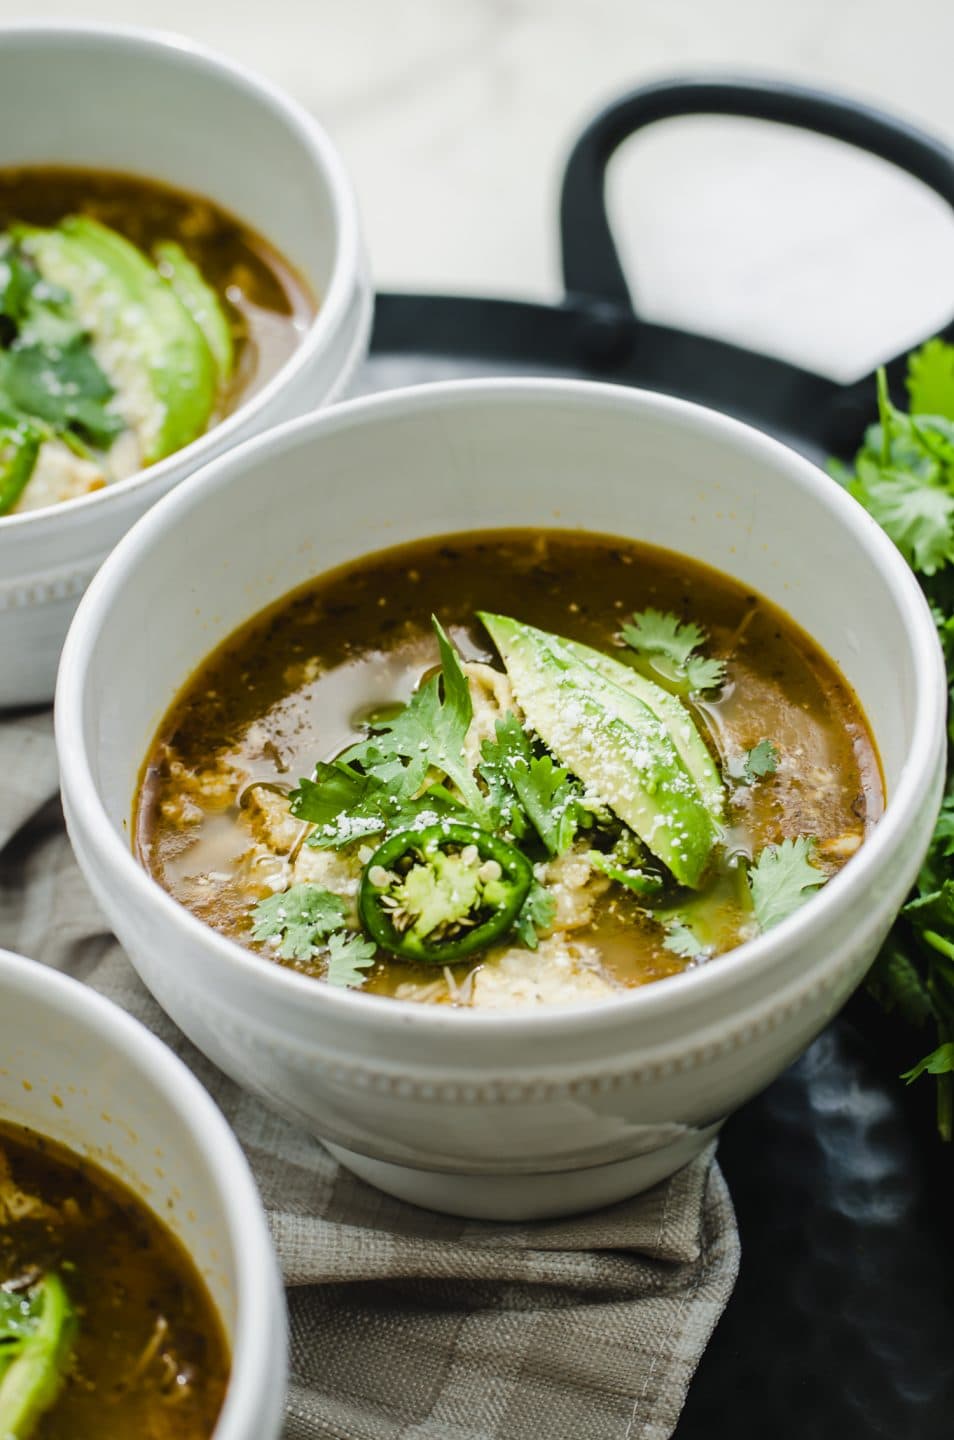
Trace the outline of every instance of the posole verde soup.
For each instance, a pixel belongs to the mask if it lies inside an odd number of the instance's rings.
[[[876,749],[857,700],[829,658],[773,604],[699,563],[642,544],[593,534],[510,531],[440,537],[375,554],[317,579],[232,635],[189,682],[166,716],[146,764],[134,818],[137,856],[157,881],[204,922],[271,960],[330,984],[432,1004],[498,1009],[602,1002],[716,957],[777,924],[812,898],[860,846],[882,811],[883,791]]]
[[[203,1281],[178,1241],[132,1192],[90,1162],[36,1132],[0,1122],[0,1435],[5,1440],[209,1440],[222,1405],[230,1369],[226,1340]]]

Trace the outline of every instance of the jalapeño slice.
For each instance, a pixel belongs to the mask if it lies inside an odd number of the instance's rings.
[[[418,831],[402,830],[392,835],[372,856],[363,872],[358,897],[359,916],[367,932],[380,946],[395,955],[420,962],[440,964],[454,963],[485,948],[512,929],[533,881],[532,863],[515,847],[474,825],[442,822]]]

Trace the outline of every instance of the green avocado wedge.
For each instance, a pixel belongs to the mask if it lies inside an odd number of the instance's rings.
[[[678,698],[632,668],[588,646],[565,639],[562,645],[579,661],[588,665],[604,678],[646,705],[666,728],[683,762],[695,781],[703,800],[716,820],[721,820],[724,810],[725,790],[717,768],[687,708]]]
[[[30,1440],[42,1415],[55,1403],[65,1377],[76,1328],[75,1314],[65,1290],[57,1275],[51,1272],[43,1277],[25,1300],[8,1292],[0,1292],[0,1365],[0,1436],[14,1440]]]
[[[217,399],[218,375],[216,363],[203,331],[175,292],[137,247],[117,233],[87,216],[72,216],[53,229],[16,228],[13,232],[44,278],[70,292],[80,316],[98,348],[115,390],[134,394],[138,413],[136,425],[144,464],[152,464],[191,442],[206,429]]]
[[[154,246],[154,255],[160,267],[160,273],[168,282],[181,302],[190,313],[203,334],[215,361],[221,381],[226,382],[231,378],[234,367],[234,348],[231,328],[228,318],[214,289],[208,285],[196,265],[188,258],[180,245],[170,240]]]
[[[700,887],[714,846],[719,837],[722,796],[718,777],[698,734],[687,711],[673,697],[665,696],[677,709],[663,704],[653,692],[659,688],[641,678],[639,689],[614,683],[614,669],[589,664],[588,656],[604,659],[598,652],[506,617],[482,612],[478,615],[498,649],[528,723],[554,755],[628,825],[683,886]]]
[[[7,514],[18,501],[33,473],[44,436],[41,430],[27,420],[0,412],[0,515]]]

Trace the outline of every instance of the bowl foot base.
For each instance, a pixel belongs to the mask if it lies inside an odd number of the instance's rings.
[[[528,1174],[456,1174],[410,1168],[373,1159],[324,1141],[326,1147],[342,1166],[385,1193],[427,1209],[473,1219],[520,1221],[568,1216],[619,1202],[655,1185],[692,1160],[717,1134],[721,1121],[702,1130],[693,1129],[662,1149],[621,1161],[577,1170]]]

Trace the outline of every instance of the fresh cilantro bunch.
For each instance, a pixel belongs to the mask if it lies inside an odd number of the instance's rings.
[[[936,338],[909,357],[907,381],[909,408],[907,414],[892,403],[883,370],[878,377],[879,422],[869,428],[852,469],[833,463],[831,472],[882,526],[917,574],[932,605],[948,668],[949,695],[954,690],[954,347]],[[913,892],[898,919],[869,976],[868,988],[884,1007],[919,1027],[935,1033],[936,1047],[904,1075],[909,1082],[926,1073],[936,1075],[938,1128],[945,1141],[954,1135],[954,811],[954,769],[950,750],[946,793],[929,852]]]

